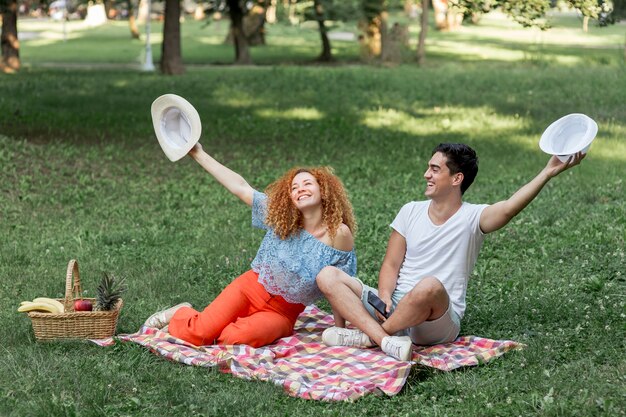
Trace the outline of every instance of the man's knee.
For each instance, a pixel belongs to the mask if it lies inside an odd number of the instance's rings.
[[[415,303],[429,303],[444,304],[447,306],[449,299],[448,293],[442,283],[435,277],[427,277],[421,280],[409,293],[410,300]]]

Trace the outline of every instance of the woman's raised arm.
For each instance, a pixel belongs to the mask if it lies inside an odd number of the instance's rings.
[[[242,176],[223,165],[217,161],[203,150],[201,145],[198,143],[189,151],[189,156],[193,158],[198,163],[220,183],[233,194],[249,206],[252,206],[254,189],[250,186]]]

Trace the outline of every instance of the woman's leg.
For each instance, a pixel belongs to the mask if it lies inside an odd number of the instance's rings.
[[[231,282],[201,313],[189,307],[183,307],[176,311],[169,324],[169,333],[195,345],[213,344],[227,326],[237,320],[237,318],[246,316],[251,313],[251,305],[257,303],[262,300],[262,296],[250,291],[250,287],[254,288],[254,284],[261,285],[257,283],[258,275],[252,271],[248,271]]]
[[[284,315],[274,311],[267,310],[258,312],[246,317],[242,317],[227,326],[220,335],[217,342],[224,345],[245,344],[254,347],[258,347],[267,345],[280,338],[292,335],[295,322],[295,318],[292,319]]]

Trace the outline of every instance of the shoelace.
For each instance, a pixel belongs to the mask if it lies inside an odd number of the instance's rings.
[[[361,340],[362,333],[357,331],[343,330],[338,332],[340,339],[340,346],[358,346],[362,345]]]
[[[401,347],[392,343],[388,343],[387,346],[388,353],[392,356],[393,356],[399,359],[400,357],[400,353]]]
[[[400,355],[402,346],[399,344],[397,344],[392,341],[388,341],[385,347],[385,350],[387,354],[394,357],[399,360],[403,360]]]

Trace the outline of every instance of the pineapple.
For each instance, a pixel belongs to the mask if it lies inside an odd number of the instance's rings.
[[[117,302],[121,297],[122,293],[126,290],[124,279],[118,280],[112,275],[104,273],[103,277],[97,288],[97,291],[95,311],[108,311],[113,309]]]

